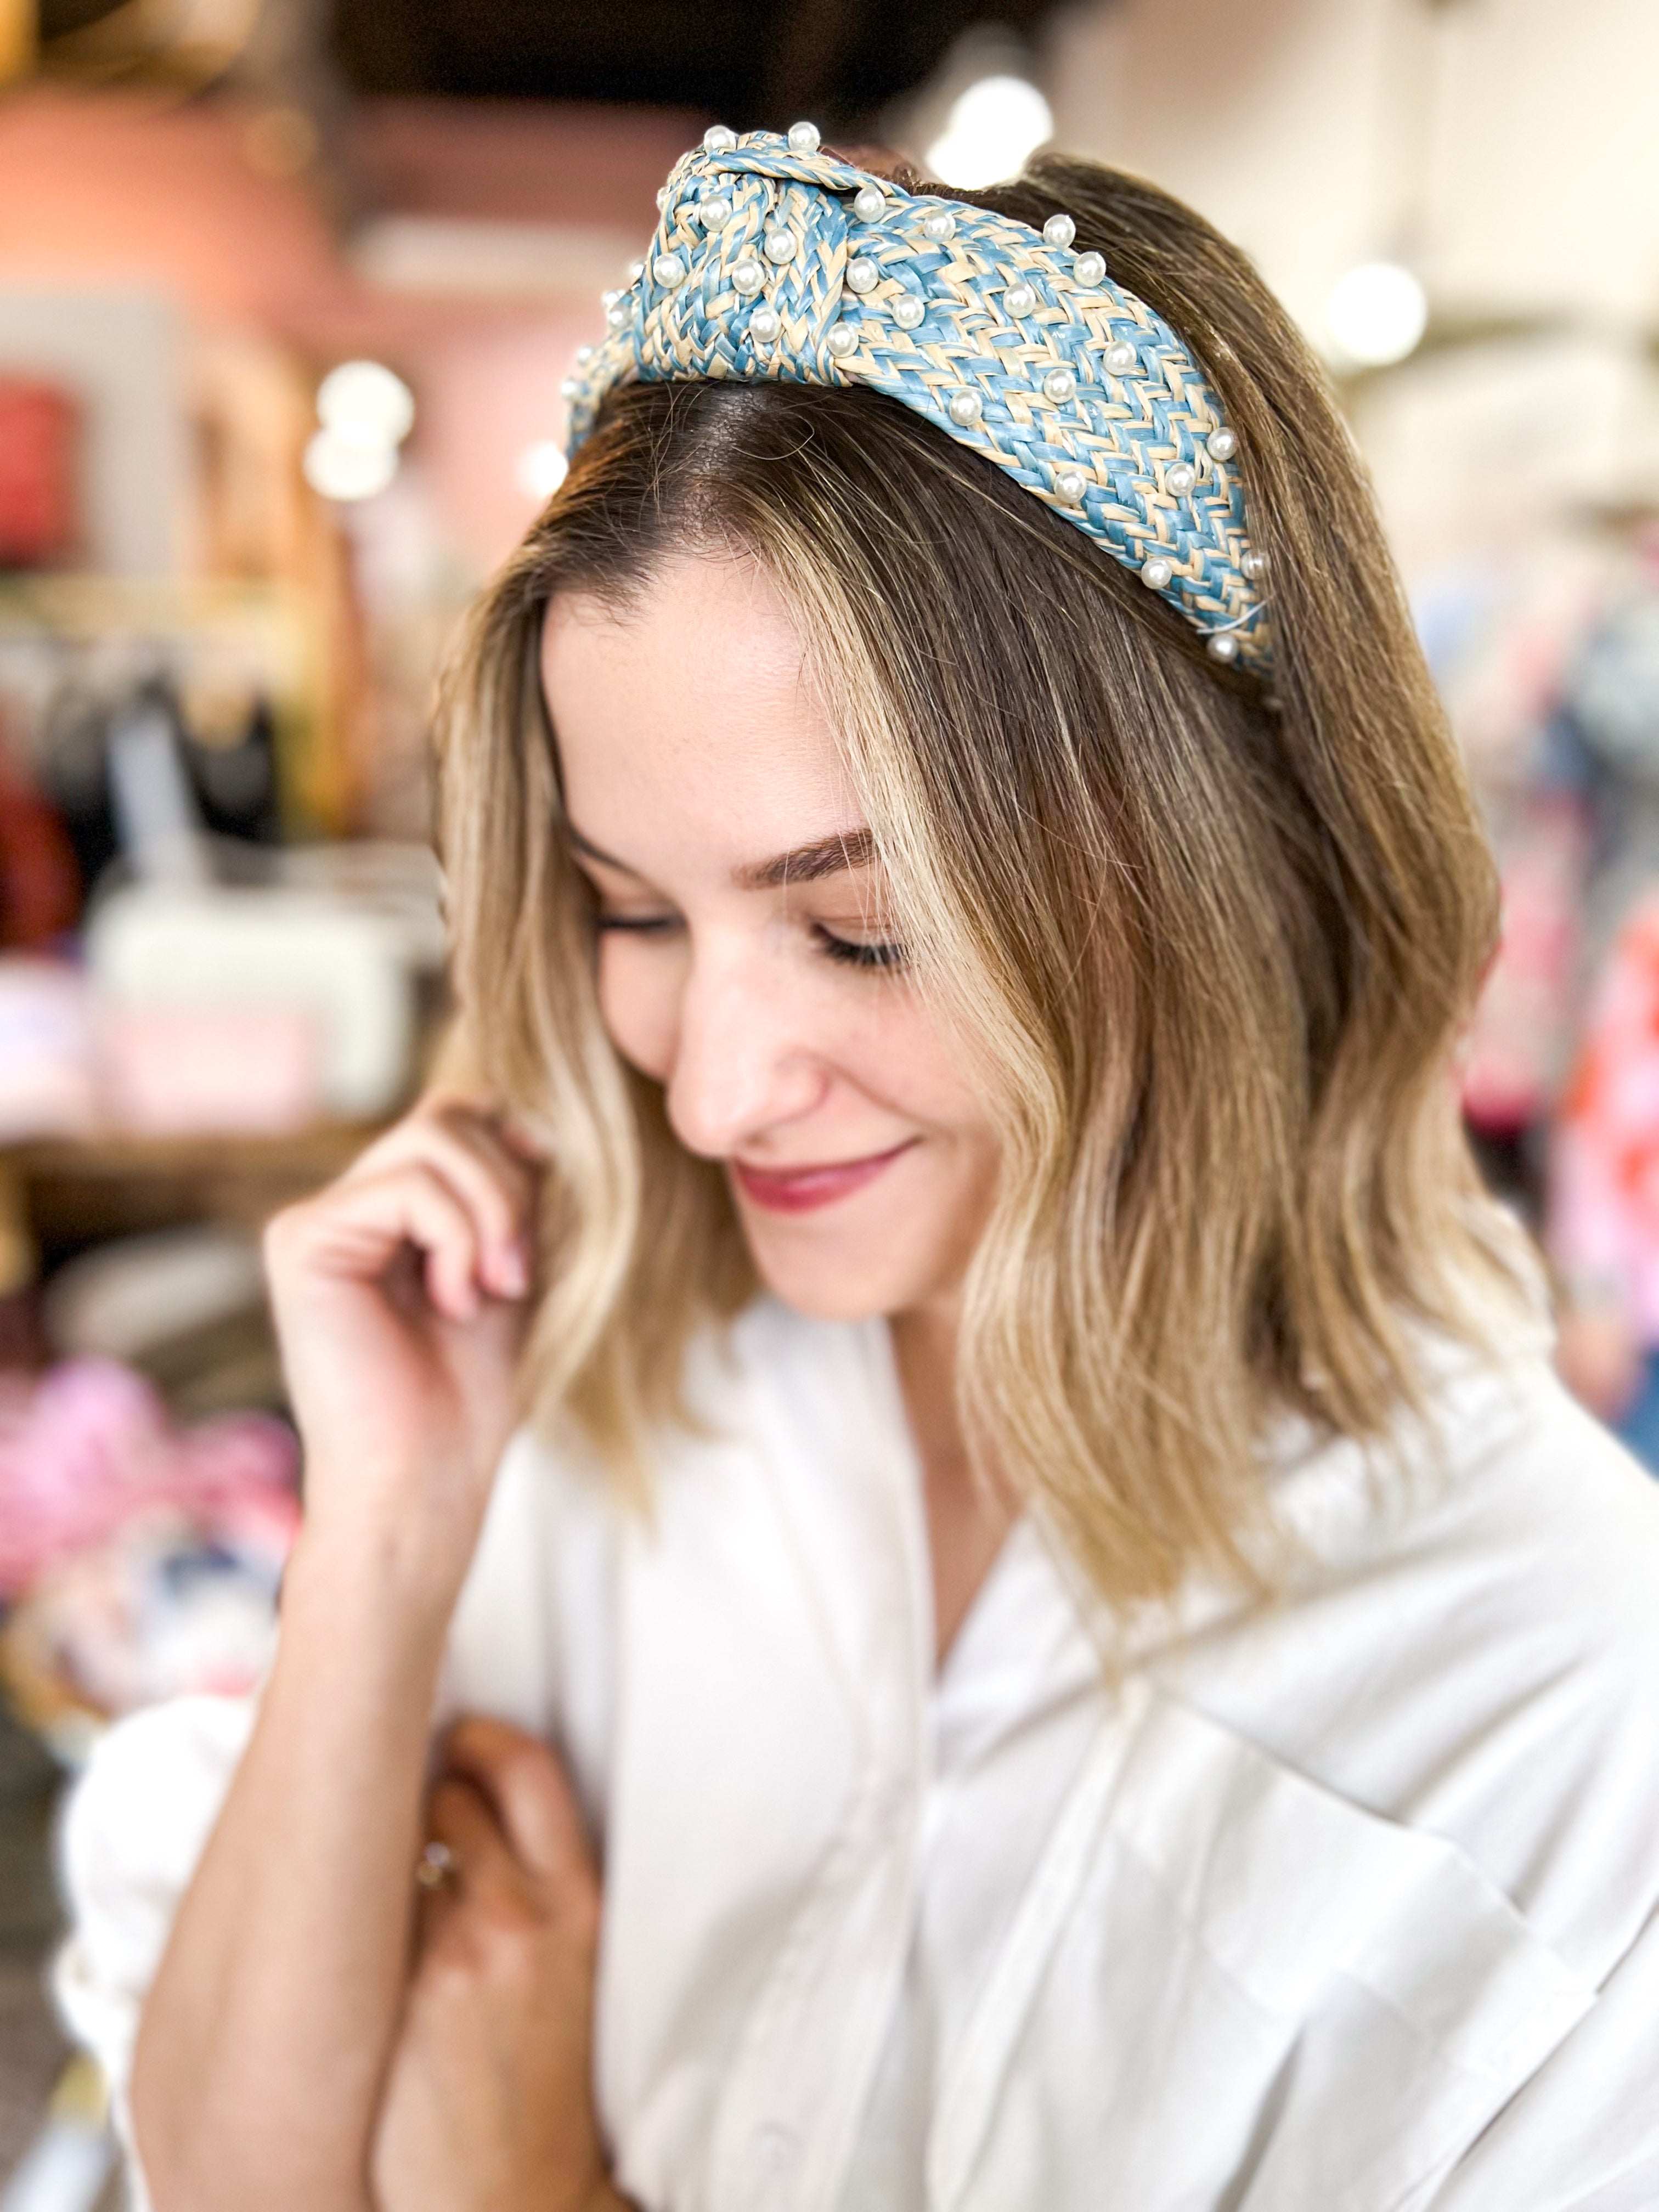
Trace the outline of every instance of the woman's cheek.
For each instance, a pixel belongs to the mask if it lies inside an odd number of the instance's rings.
[[[615,1048],[624,1060],[651,1079],[665,1083],[671,1075],[678,1024],[679,963],[671,948],[617,935],[600,939],[596,989],[602,1021]]]

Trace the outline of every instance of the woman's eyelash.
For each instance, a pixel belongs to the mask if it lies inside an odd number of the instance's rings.
[[[812,934],[825,957],[839,963],[869,969],[890,969],[904,965],[907,957],[903,945],[894,942],[868,942],[839,938],[820,925],[813,925]],[[594,917],[594,928],[602,933],[626,933],[641,935],[665,935],[680,927],[678,916],[665,915],[630,916],[598,913]]]
[[[869,969],[890,969],[904,964],[907,956],[903,945],[892,942],[866,942],[839,939],[818,925],[813,931],[826,957],[839,963]]]
[[[625,932],[644,934],[666,933],[678,926],[678,916],[625,916],[599,913],[592,917],[595,928],[602,932]]]

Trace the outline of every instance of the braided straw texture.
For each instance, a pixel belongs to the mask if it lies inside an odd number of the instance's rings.
[[[1239,663],[1265,673],[1272,658],[1265,603],[1243,565],[1249,550],[1239,471],[1211,454],[1206,441],[1225,428],[1218,403],[1173,330],[1148,306],[1103,274],[1094,284],[1078,279],[1079,252],[1000,215],[932,196],[913,196],[826,153],[795,153],[782,136],[756,131],[728,150],[694,148],[672,170],[643,272],[627,290],[607,297],[610,332],[568,381],[570,453],[587,436],[605,393],[623,381],[725,379],[862,385],[890,394],[999,466],[1137,574],[1153,558],[1170,564],[1161,594],[1201,633],[1236,639]],[[874,184],[884,203],[875,221],[860,219],[853,196]],[[921,302],[921,319],[908,331],[894,319],[894,305],[908,296]],[[763,338],[752,325],[763,307],[779,317],[776,334]],[[1133,348],[1120,370],[1106,366],[1109,348]],[[930,238],[924,224],[950,218],[949,236]],[[700,210],[708,198],[726,219],[706,222]]]

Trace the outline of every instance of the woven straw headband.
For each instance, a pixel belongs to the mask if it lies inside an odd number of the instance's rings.
[[[1178,336],[1148,305],[1113,282],[1099,253],[1072,251],[1075,222],[1058,214],[1041,231],[977,207],[910,193],[820,150],[816,127],[797,123],[787,136],[713,128],[671,171],[650,250],[626,290],[605,295],[609,336],[581,353],[566,385],[571,454],[588,435],[605,394],[621,382],[723,379],[862,386],[890,394],[998,465],[1140,577],[1205,636],[1212,656],[1266,674],[1272,659],[1261,557],[1249,548],[1234,433]]]

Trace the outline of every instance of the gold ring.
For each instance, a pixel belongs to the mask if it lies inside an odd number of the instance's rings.
[[[454,1854],[448,1845],[441,1841],[433,1840],[424,1844],[415,1869],[415,1880],[419,1886],[428,1890],[438,1890],[457,1879],[457,1866]]]

